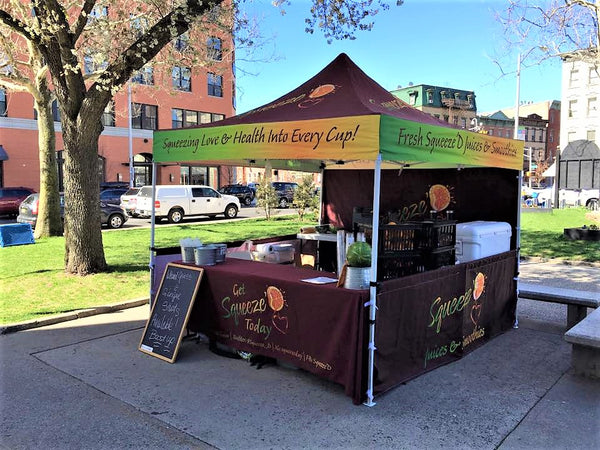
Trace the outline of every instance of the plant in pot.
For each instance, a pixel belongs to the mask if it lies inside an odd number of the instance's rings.
[[[355,242],[349,246],[346,255],[346,259],[347,261],[345,270],[344,287],[350,289],[368,289],[370,281],[371,259],[371,246],[365,242]]]

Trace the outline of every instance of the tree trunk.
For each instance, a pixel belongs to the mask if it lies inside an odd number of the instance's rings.
[[[87,121],[75,120],[67,116],[62,116],[65,163],[64,168],[65,184],[65,272],[82,275],[106,271],[107,267],[103,248],[100,216],[98,154],[98,140],[102,130],[101,120]]]
[[[41,101],[35,105],[38,112],[38,137],[40,172],[40,189],[38,207],[38,216],[36,224],[34,238],[53,236],[61,236],[63,232],[63,226],[60,211],[60,199],[58,185],[57,161],[55,147],[55,134],[51,103],[51,94],[46,86],[40,86]]]

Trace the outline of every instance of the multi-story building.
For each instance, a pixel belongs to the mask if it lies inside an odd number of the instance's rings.
[[[544,163],[545,168],[553,162],[547,160],[547,131],[548,121],[541,118],[538,114],[533,113],[526,116],[519,116],[519,123],[520,137],[524,139],[525,143],[525,152],[523,166],[523,170],[529,171]],[[501,110],[491,114],[483,114],[477,117],[478,131],[491,135],[507,138],[512,138],[514,135],[514,128],[515,122],[514,117],[510,117]]]
[[[590,140],[600,147],[600,64],[595,65],[583,59],[579,53],[562,54],[562,103],[564,107],[561,114],[561,122],[560,145],[561,149],[565,149],[569,143],[578,140]]]
[[[103,117],[104,130],[98,142],[98,169],[101,181],[130,183],[130,159],[133,160],[135,187],[152,183],[151,171],[153,131],[159,129],[187,127],[219,120],[235,114],[235,90],[232,59],[223,53],[221,39],[213,36],[207,39],[206,45],[213,60],[211,68],[176,66],[168,69],[168,77],[149,65],[132,77],[130,98],[126,87],[117,93]],[[4,151],[0,151],[0,186],[24,186],[39,190],[38,129],[33,97],[26,93],[8,92],[0,88],[0,146]],[[161,184],[207,184],[216,188],[234,181],[229,177],[235,172],[219,165],[183,164],[158,166],[156,183]],[[62,189],[63,142],[58,108],[55,101],[53,106],[55,125],[59,181]],[[93,70],[88,65],[88,60],[84,58],[84,71]],[[128,105],[131,101],[131,128]]]
[[[471,125],[471,121],[475,118],[477,110],[474,92],[452,88],[427,85],[411,85],[407,87],[401,88],[391,91],[392,94],[414,107],[435,117],[442,120],[464,129],[468,129]]]
[[[526,129],[529,126],[537,127],[535,122],[528,124],[524,123],[524,119],[533,115],[537,115],[542,120],[547,122],[545,133],[545,152],[543,160],[551,164],[555,159],[557,150],[559,146],[561,125],[561,102],[557,100],[548,100],[540,102],[524,102],[519,105],[519,124],[526,139],[530,137],[531,131]],[[500,109],[506,116],[514,120],[514,107]]]

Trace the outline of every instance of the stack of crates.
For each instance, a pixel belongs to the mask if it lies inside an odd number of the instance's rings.
[[[421,249],[425,270],[432,270],[443,266],[455,264],[456,225],[456,221],[448,220],[437,220],[435,221],[426,221],[422,222]]]
[[[378,280],[392,279],[439,268],[443,266],[455,264],[456,221],[440,221],[408,222],[395,225],[380,225],[379,230],[378,255]],[[371,242],[372,228],[363,225],[367,242]]]

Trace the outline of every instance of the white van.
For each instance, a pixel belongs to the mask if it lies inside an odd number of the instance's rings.
[[[226,218],[236,218],[240,207],[240,203],[237,197],[220,193],[208,186],[196,185],[156,185],[155,216],[157,221],[167,218],[170,223],[179,223],[186,216],[197,216],[204,215],[212,218],[219,214],[223,214]],[[137,203],[135,213],[141,217],[150,217],[152,210],[152,186],[143,186],[137,194]]]

